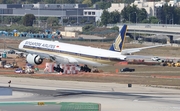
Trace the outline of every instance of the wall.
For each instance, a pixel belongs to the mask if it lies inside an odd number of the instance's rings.
[[[65,31],[61,31],[61,34],[64,36],[74,38],[74,37],[78,37],[78,36],[77,32],[73,32]]]
[[[78,31],[82,32],[82,27],[77,26],[79,27],[76,26],[72,27],[73,26],[69,27],[67,26],[66,28],[65,26],[65,31]]]

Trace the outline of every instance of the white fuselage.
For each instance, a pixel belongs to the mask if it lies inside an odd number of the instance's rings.
[[[60,42],[56,41],[51,41],[35,39],[29,39],[22,41],[19,45],[19,49],[32,50],[30,51],[38,52],[40,51],[44,53],[46,53],[49,51],[47,50],[52,51],[58,55],[62,53],[63,54],[68,54],[68,56],[72,55],[76,55],[85,57],[85,56],[89,58],[100,58],[111,59],[124,60],[126,59],[126,56],[123,55],[119,52],[108,50],[97,48],[86,46],[77,45],[65,43]],[[45,49],[46,51],[43,50]]]

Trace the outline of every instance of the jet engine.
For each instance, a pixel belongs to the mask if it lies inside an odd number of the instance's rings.
[[[28,54],[26,58],[26,61],[30,64],[34,65],[38,65],[42,64],[43,60],[39,55],[33,54]]]

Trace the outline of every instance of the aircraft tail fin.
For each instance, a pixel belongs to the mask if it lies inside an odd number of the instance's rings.
[[[127,25],[123,25],[123,26],[119,32],[119,34],[117,38],[115,40],[111,46],[109,50],[114,51],[121,52],[123,48],[126,35],[127,27]]]

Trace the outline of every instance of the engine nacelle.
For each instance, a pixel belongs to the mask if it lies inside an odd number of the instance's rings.
[[[30,64],[34,65],[38,65],[42,64],[43,60],[39,55],[33,54],[28,54],[26,58],[26,61]]]

